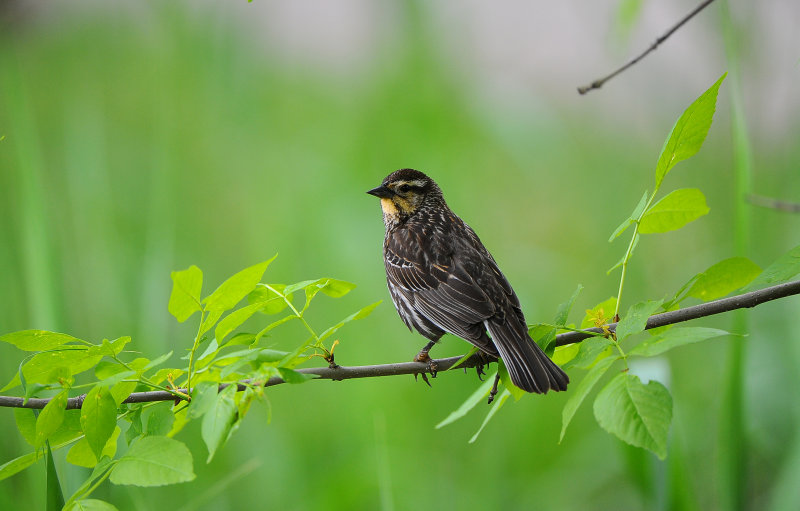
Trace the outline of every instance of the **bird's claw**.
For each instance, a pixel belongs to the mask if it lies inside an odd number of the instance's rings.
[[[419,374],[425,382],[430,388],[431,384],[426,373],[430,373],[431,378],[436,378],[438,371],[438,365],[435,360],[431,358],[426,350],[422,350],[413,359],[414,362],[421,362],[426,364],[426,368],[425,372],[413,374],[416,381]]]

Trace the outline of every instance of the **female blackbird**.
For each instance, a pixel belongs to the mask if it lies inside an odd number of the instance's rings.
[[[530,337],[518,298],[491,255],[471,228],[449,209],[437,184],[423,173],[412,169],[402,169],[388,175],[380,186],[367,192],[380,198],[385,227],[384,258],[389,290],[398,313],[409,329],[415,329],[430,341],[413,360],[431,363],[428,352],[444,333],[451,333],[470,342],[491,358],[502,357],[514,385],[531,393],[545,393],[549,390],[559,391],[566,390],[569,378],[539,347]]]

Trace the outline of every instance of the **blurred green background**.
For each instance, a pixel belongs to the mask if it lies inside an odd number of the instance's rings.
[[[718,12],[712,9],[685,35],[714,41],[706,61],[678,41],[585,98],[573,90],[645,46],[675,18],[658,14],[634,42],[608,34],[616,24],[613,4],[594,23],[599,39],[550,48],[553,62],[504,90],[502,72],[525,65],[525,44],[509,44],[506,68],[481,62],[474,3],[449,11],[420,3],[344,3],[339,18],[323,21],[313,5],[284,12],[275,4],[121,2],[117,5],[9,2],[0,6],[0,201],[0,333],[39,327],[95,341],[131,334],[134,348],[151,357],[190,346],[194,326],[177,324],[167,311],[171,271],[195,264],[204,269],[207,292],[230,274],[279,253],[264,280],[285,283],[326,276],[352,281],[359,287],[344,299],[317,298],[308,318],[320,330],[378,298],[385,301],[372,315],[341,330],[335,360],[345,365],[406,361],[423,345],[423,338],[406,330],[388,299],[381,258],[383,227],[377,202],[364,193],[397,167],[417,167],[437,179],[451,207],[476,229],[514,285],[530,322],[549,320],[579,282],[586,286],[571,317],[616,293],[618,276],[604,273],[623,254],[625,241],[607,244],[608,236],[649,187],[660,146],[680,112],[727,69]],[[557,441],[566,394],[527,398],[502,409],[475,444],[466,444],[489,409],[481,406],[453,426],[432,429],[479,384],[473,373],[440,375],[431,388],[404,377],[278,387],[267,392],[272,409],[258,407],[209,466],[195,423],[180,436],[195,452],[195,482],[155,489],[103,485],[94,495],[125,509],[440,509],[497,508],[588,509],[719,509],[720,405],[728,343],[746,342],[744,446],[749,459],[747,501],[753,509],[797,509],[800,457],[798,377],[800,334],[791,326],[800,309],[798,299],[786,299],[752,311],[750,335],[744,341],[722,340],[684,348],[639,371],[667,381],[675,401],[669,458],[663,463],[601,431],[585,403],[560,446]],[[723,87],[714,124],[702,153],[671,172],[663,190],[694,186],[706,193],[712,213],[677,233],[644,237],[630,269],[623,309],[635,301],[673,294],[689,277],[733,253],[733,184],[729,80]],[[752,142],[754,192],[800,201],[797,101],[785,107],[775,122],[759,99],[798,81],[798,52],[774,56],[784,75],[753,78],[764,57],[751,48],[739,61]],[[800,217],[752,207],[751,258],[764,267],[799,241]],[[0,484],[0,509],[43,509],[44,468],[42,463]],[[29,451],[8,410],[0,411],[0,463]],[[340,53],[317,50],[358,21],[367,34]],[[87,476],[57,453],[57,465],[68,495]],[[10,379],[22,357],[12,347],[0,346],[0,380]],[[277,347],[290,346],[305,338],[290,326],[274,332]],[[467,343],[450,337],[435,352],[439,356],[463,354]],[[531,14],[519,3],[497,8],[509,21]],[[528,37],[525,23],[510,23],[506,36]],[[738,35],[744,42],[764,34],[756,23]],[[704,325],[731,328],[725,316],[702,321]],[[570,56],[602,52],[600,63]],[[339,24],[338,31],[315,31],[315,24]],[[674,13],[688,12],[692,3],[680,2]],[[541,4],[537,25],[549,15]]]

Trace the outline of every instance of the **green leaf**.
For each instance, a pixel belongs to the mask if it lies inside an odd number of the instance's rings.
[[[310,380],[318,377],[318,375],[301,373],[292,369],[281,367],[277,368],[281,378],[287,383],[292,384],[297,384],[304,383]]]
[[[688,295],[704,301],[708,301],[723,297],[734,291],[747,285],[761,273],[761,268],[749,259],[745,257],[734,257],[718,262],[699,275],[689,290]]]
[[[46,464],[46,511],[59,511],[63,508],[65,501],[54,463],[51,449],[49,443],[46,443],[46,452],[45,456]]]
[[[73,502],[65,511],[118,511],[118,508],[107,502],[96,499],[83,499],[78,501]]]
[[[145,436],[136,441],[124,456],[119,459],[110,476],[111,482],[118,485],[159,486],[190,481],[195,478],[192,456],[185,444],[171,438],[160,436]]]
[[[202,272],[197,266],[193,265],[185,270],[172,272],[171,276],[173,283],[172,289],[168,304],[168,311],[180,322],[184,322],[196,312],[201,311],[200,296],[201,297],[203,276]]]
[[[53,397],[49,401],[39,414],[36,423],[36,427],[35,446],[38,448],[43,446],[45,442],[59,427],[64,419],[68,395],[68,390],[63,390]]]
[[[618,357],[606,357],[597,362],[580,382],[572,391],[571,395],[564,407],[562,413],[562,426],[559,440],[559,444],[563,440],[567,428],[578,409],[586,397],[600,379],[607,371]]]
[[[58,374],[54,370],[61,368],[68,368],[73,376],[94,367],[102,359],[102,355],[93,355],[87,348],[75,347],[75,349],[64,349],[36,354],[21,368],[27,384],[38,383],[59,383],[52,378]],[[18,372],[7,385],[0,391],[4,391],[15,387],[20,384]]]
[[[0,481],[12,476],[31,466],[38,461],[39,458],[36,451],[16,458],[9,461],[0,466]]]
[[[640,302],[630,307],[627,313],[618,324],[616,328],[616,335],[619,342],[626,338],[637,333],[644,331],[648,318],[661,306],[662,300],[657,301],[650,301]]]
[[[625,232],[627,228],[639,219],[642,214],[647,203],[648,191],[645,191],[641,199],[629,217],[624,221],[619,226],[610,237],[608,241],[611,242]]]
[[[620,373],[601,390],[594,403],[594,415],[601,427],[629,444],[650,450],[661,459],[665,459],[667,452],[667,438],[672,416],[672,399],[668,390],[658,382],[653,380],[644,386],[638,377],[629,373]]]
[[[646,340],[638,345],[633,349],[629,351],[629,355],[635,355],[649,357],[659,355],[673,348],[714,338],[730,335],[735,335],[726,331],[718,329],[702,327],[674,327],[657,336]]]
[[[203,300],[206,311],[218,311],[223,312],[232,308],[252,291],[260,281],[269,264],[278,256],[277,255],[268,260],[240,271],[225,281],[210,295]]]
[[[578,354],[581,343],[574,343],[556,347],[552,357],[552,361],[563,368]]]
[[[655,175],[656,189],[658,189],[667,173],[678,163],[696,154],[702,146],[712,123],[719,88],[727,73],[725,73],[705,92],[687,108],[675,124],[665,143],[658,161]]]
[[[227,387],[218,393],[212,407],[205,415],[202,422],[201,433],[209,453],[206,463],[210,463],[217,449],[223,445],[227,440],[232,432],[232,428],[238,417],[238,410],[234,398],[238,387],[234,384]]]
[[[219,320],[225,311],[221,310],[213,310],[208,312],[200,327],[199,333],[200,337],[210,330]]]
[[[643,234],[667,232],[678,229],[702,216],[706,215],[709,211],[705,197],[699,189],[693,188],[675,190],[654,204],[643,216],[639,226],[639,232]]]
[[[11,344],[24,351],[48,351],[70,342],[80,343],[80,340],[66,334],[59,333],[40,330],[26,330],[11,333],[0,336],[0,342],[5,342]]]
[[[602,318],[603,322],[606,323],[613,321],[612,316],[616,308],[617,301],[617,297],[610,297],[592,308],[586,310],[586,314],[581,322],[580,328],[582,329],[601,326],[596,324],[596,318]]]
[[[748,290],[765,285],[772,285],[787,281],[800,274],[800,244],[784,254],[771,264],[754,280],[748,286]]]
[[[525,391],[521,389],[514,385],[510,378],[508,371],[502,359],[498,359],[498,373],[500,376],[500,381],[505,389],[514,397],[516,401],[522,398],[526,393]]]
[[[89,468],[95,467],[98,462],[98,457],[89,445],[88,440],[84,437],[75,444],[69,451],[66,457],[66,461],[74,465]],[[100,459],[103,455],[112,458],[115,456],[117,449],[117,440],[122,430],[116,425],[108,439],[101,452]]]
[[[290,302],[292,299],[292,295],[283,292],[287,286],[282,284],[270,284],[268,288],[266,285],[259,283],[253,291],[248,294],[248,303],[261,302],[263,305],[259,312],[269,315],[278,313],[288,307],[287,301],[284,298],[284,294]],[[274,293],[273,289],[278,292]]]
[[[241,308],[232,312],[218,323],[215,332],[215,337],[220,345],[224,344],[223,339],[241,325],[254,314],[263,308],[265,302],[257,302]]]
[[[587,369],[597,362],[601,356],[605,357],[610,353],[610,349],[612,342],[604,337],[596,336],[582,341],[579,345],[578,353],[568,362],[564,365],[563,369],[576,368]]]
[[[443,420],[435,426],[437,430],[456,421],[464,416],[488,395],[492,387],[494,381],[495,375],[486,378],[484,382],[465,400],[459,408],[452,412]]]
[[[51,434],[48,441],[57,448],[64,444],[69,443],[82,434],[80,423],[80,410],[74,409],[72,410],[66,410],[61,424],[56,431]]]
[[[188,408],[188,419],[195,419],[203,416],[213,407],[217,398],[219,385],[215,382],[204,381],[197,384],[191,393],[192,399]]]
[[[564,326],[566,325],[569,313],[575,301],[584,287],[579,283],[576,289],[568,300],[558,306],[556,314],[554,320],[554,324],[558,326]]]
[[[335,325],[329,328],[319,336],[319,341],[321,341],[333,334],[346,324],[354,320],[362,319],[370,314],[382,301],[382,300],[365,307],[347,317]]]
[[[477,432],[473,435],[469,441],[469,443],[474,443],[487,424],[505,403],[508,398],[511,394],[507,389],[504,389],[499,396],[485,418]]]
[[[108,388],[103,385],[96,385],[87,394],[81,408],[80,422],[88,443],[98,460],[108,440],[116,427],[117,417],[117,405]]]
[[[36,415],[32,409],[20,408],[14,408],[13,411],[17,428],[20,433],[28,444],[35,445],[36,433]]]
[[[548,356],[552,356],[554,349],[555,349],[554,342],[556,338],[557,329],[545,324],[536,324],[528,330],[530,336],[537,344]]]
[[[167,435],[170,431],[174,422],[175,417],[171,409],[172,403],[163,403],[150,408],[145,429],[145,434],[153,436],[160,436]]]

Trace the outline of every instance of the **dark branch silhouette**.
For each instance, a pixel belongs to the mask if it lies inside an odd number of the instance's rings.
[[[751,308],[766,302],[794,295],[800,294],[800,280],[798,280],[727,298],[721,299],[651,316],[648,320],[646,329],[654,328],[683,322],[743,308]],[[317,379],[338,380],[402,375],[423,374],[426,370],[428,364],[417,362],[406,362],[389,364],[347,367],[343,366],[299,369],[298,372],[309,375],[315,375]],[[20,397],[0,396],[0,407],[11,407],[41,409],[51,400],[46,398],[31,398],[26,402]],[[592,336],[602,335],[602,328],[592,328],[580,331],[575,331],[559,334],[556,338],[556,345],[561,346],[580,342]],[[123,403],[138,403],[177,400],[175,394],[163,391],[132,393]],[[451,370],[462,357],[452,357],[436,360],[439,372]],[[86,394],[68,399],[66,409],[80,409]],[[475,367],[483,361],[479,356],[472,356],[459,365],[458,369]],[[273,377],[262,385],[267,387],[286,383],[280,377]],[[238,382],[239,390],[244,390],[251,381]],[[606,326],[611,331],[615,330],[617,323],[612,323]],[[220,388],[224,388],[232,384],[221,384]],[[188,389],[177,389],[186,394]]]
[[[587,85],[576,88],[580,94],[583,95],[592,90],[601,88],[605,83],[614,77],[623,72],[638,62],[653,51],[676,31],[693,17],[715,0],[704,0],[702,3],[661,36],[648,48],[642,53],[617,70],[602,78],[598,79]]]

